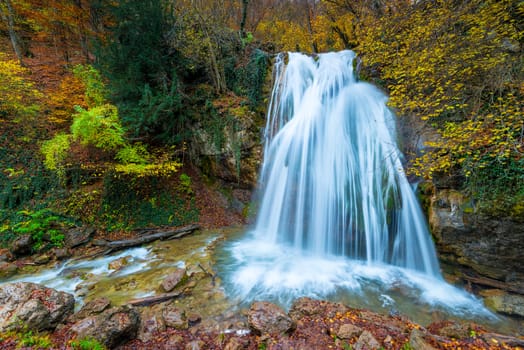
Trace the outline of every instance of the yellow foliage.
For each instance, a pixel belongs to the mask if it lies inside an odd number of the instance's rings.
[[[64,77],[57,89],[48,95],[47,104],[50,110],[49,116],[48,118],[50,122],[60,124],[58,125],[63,125],[72,121],[72,116],[75,112],[74,107],[79,106],[85,109],[87,106],[85,94],[85,86],[80,78],[71,75]]]
[[[522,97],[522,56],[517,48],[523,37],[522,29],[517,26],[513,14],[515,1],[509,0],[473,1],[459,5],[451,1],[443,0],[434,3],[406,4],[407,8],[385,17],[368,28],[361,38],[360,50],[366,66],[379,67],[379,73],[390,93],[390,104],[398,110],[401,115],[414,114],[424,121],[428,121],[440,131],[442,138],[440,142],[427,145],[434,149],[415,160],[416,173],[431,178],[434,173],[444,173],[458,166],[463,168],[466,177],[477,168],[485,167],[494,160],[504,161],[510,158],[518,159],[522,157],[523,106]]]
[[[26,77],[28,70],[20,66],[19,62],[10,58],[5,54],[0,51],[0,118],[8,117],[15,122],[20,122],[26,118],[35,116],[39,109],[39,99],[43,96],[35,87],[33,83]]]

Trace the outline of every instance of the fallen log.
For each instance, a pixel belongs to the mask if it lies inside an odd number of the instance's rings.
[[[129,305],[136,306],[147,306],[166,301],[173,299],[181,295],[183,293],[179,291],[176,292],[168,293],[154,296],[135,299],[132,300],[128,302]]]
[[[109,250],[104,252],[104,254],[132,247],[138,246],[152,242],[158,240],[168,240],[181,238],[185,236],[190,234],[201,227],[197,225],[190,225],[181,228],[175,229],[170,229],[153,233],[148,235],[143,235],[139,237],[130,239],[113,241],[99,240],[93,241],[93,245],[107,248]]]

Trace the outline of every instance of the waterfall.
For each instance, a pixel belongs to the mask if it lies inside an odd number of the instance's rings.
[[[274,69],[274,83],[265,131],[264,160],[260,175],[258,213],[255,225],[244,237],[224,243],[223,253],[217,256],[220,278],[228,294],[242,303],[258,300],[270,300],[288,307],[295,298],[303,296],[326,298],[358,307],[365,307],[377,310],[397,310],[426,323],[436,311],[477,319],[492,316],[474,297],[446,283],[441,276],[435,250],[420,206],[403,170],[402,155],[396,143],[395,116],[387,106],[387,97],[376,87],[358,80],[354,71],[355,55],[352,51],[321,54],[313,57],[297,53],[278,55]]]
[[[277,57],[274,72],[274,83],[265,132],[265,154],[260,180],[262,194],[260,207],[254,231],[262,239],[294,247],[316,255],[340,255],[374,264],[390,264],[415,270],[434,276],[440,276],[435,251],[422,212],[404,172],[401,160],[402,155],[397,146],[395,128],[395,117],[386,104],[388,98],[373,85],[358,81],[353,68],[355,55],[351,50],[335,53],[327,53],[312,57],[297,53],[289,53],[287,65],[283,54]]]

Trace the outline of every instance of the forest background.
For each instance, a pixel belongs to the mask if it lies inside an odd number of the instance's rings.
[[[507,216],[524,221],[524,86],[523,65],[524,1],[512,0],[420,0],[146,0],[0,0],[0,240],[5,244],[24,232],[33,235],[36,249],[62,245],[61,231],[49,229],[58,225],[89,224],[107,232],[123,231],[138,227],[181,224],[197,221],[200,213],[188,164],[199,163],[192,142],[198,130],[206,130],[215,149],[229,149],[239,164],[244,152],[238,144],[226,145],[229,133],[239,130],[246,115],[256,121],[255,126],[262,129],[270,85],[272,56],[281,51],[323,52],[346,49],[357,51],[360,78],[374,83],[386,91],[410,142],[404,146],[410,176],[461,190],[475,201],[475,210],[484,215]],[[204,164],[200,169],[211,183],[214,179]],[[242,177],[238,164],[237,177]]]

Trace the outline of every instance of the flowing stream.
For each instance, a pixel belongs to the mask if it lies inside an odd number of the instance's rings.
[[[397,146],[394,115],[386,105],[387,97],[373,85],[358,81],[354,71],[355,55],[351,50],[312,56],[297,53],[278,55],[274,69],[274,83],[265,132],[265,155],[260,177],[260,201],[256,223],[248,234],[225,245],[219,266],[227,293],[241,302],[270,299],[288,307],[296,297],[305,296],[335,299],[353,306],[405,313],[417,321],[426,322],[446,314],[469,318],[495,318],[475,297],[446,283],[442,278],[434,247],[420,206],[403,170],[402,155]]]

